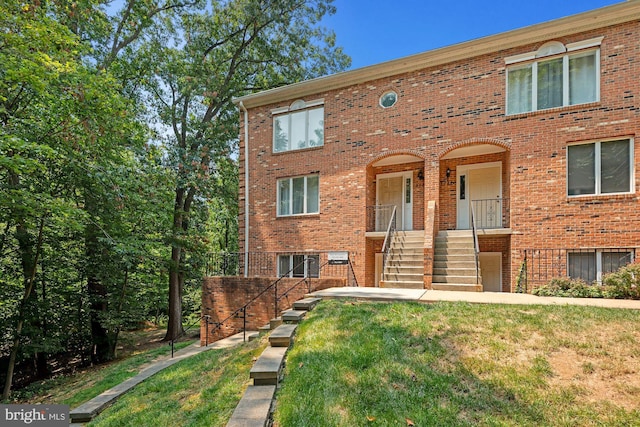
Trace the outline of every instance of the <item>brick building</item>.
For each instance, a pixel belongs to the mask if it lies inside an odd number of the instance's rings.
[[[556,276],[581,277],[588,281],[599,280],[603,274],[636,259],[640,241],[640,205],[637,193],[640,146],[636,139],[640,126],[640,1],[628,1],[600,9],[379,64],[249,95],[235,100],[241,112],[240,155],[240,244],[246,260],[259,253],[270,265],[255,273],[246,261],[246,275],[321,275],[316,266],[325,262],[326,251],[348,251],[359,286],[378,286],[497,291],[513,291],[519,286],[530,288]]]

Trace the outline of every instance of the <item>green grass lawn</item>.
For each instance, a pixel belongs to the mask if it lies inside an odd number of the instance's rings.
[[[156,348],[134,354],[122,359],[116,360],[110,363],[82,371],[74,375],[64,376],[34,383],[15,393],[15,403],[48,403],[69,405],[74,408],[131,377],[135,376],[144,366],[158,357],[171,355],[171,347],[166,344]],[[183,342],[176,343],[175,347],[176,351],[195,342],[191,340]]]
[[[640,315],[638,311],[566,306],[530,306],[474,305],[463,303],[440,303],[427,305],[414,303],[372,303],[325,301],[309,314],[299,329],[295,344],[288,357],[285,378],[277,398],[275,425],[282,427],[323,426],[640,426]]]
[[[156,427],[169,426],[225,426],[238,403],[245,389],[250,383],[249,373],[254,361],[266,347],[267,342],[264,338],[236,347],[218,350],[210,350],[183,360],[170,367],[165,369],[138,385],[92,421],[88,426],[152,426]]]

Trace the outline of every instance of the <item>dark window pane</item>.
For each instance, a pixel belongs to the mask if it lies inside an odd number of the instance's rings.
[[[583,280],[589,284],[596,280],[596,256],[595,252],[586,252],[582,253],[568,253],[568,274],[570,278]]]
[[[602,252],[602,270],[603,274],[611,273],[617,271],[618,269],[631,263],[632,259],[632,252],[628,251],[622,251],[620,252]]]
[[[583,145],[568,146],[568,194],[572,195],[595,194],[595,144],[587,144]]]
[[[611,141],[601,143],[601,193],[630,192],[630,165],[629,140],[621,140],[619,141]]]

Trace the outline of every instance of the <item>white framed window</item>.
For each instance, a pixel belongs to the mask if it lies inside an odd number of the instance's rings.
[[[278,277],[307,277],[318,278],[319,274],[320,264],[319,265],[320,258],[318,254],[287,254],[287,255],[278,255]]]
[[[319,175],[310,175],[297,177],[280,179],[277,182],[277,216],[286,216],[308,214],[315,214],[319,213]]]
[[[558,42],[551,42],[544,45],[537,51],[506,58],[507,67],[507,91],[506,114],[510,115],[599,101],[600,91],[600,44],[603,38],[597,38],[565,46]]]
[[[601,283],[604,275],[617,271],[618,269],[631,263],[634,259],[634,251],[625,249],[605,249],[601,250],[568,252],[567,257],[567,273],[570,278],[575,279],[581,279],[590,284],[595,282]]]
[[[633,144],[631,139],[620,139],[622,140],[605,141],[567,146],[567,196],[595,195],[624,193],[633,193]]]
[[[324,109],[323,100],[318,100],[307,102],[299,100],[291,104],[291,106],[283,109],[272,110],[273,118],[273,152],[278,153],[320,146],[324,146]]]

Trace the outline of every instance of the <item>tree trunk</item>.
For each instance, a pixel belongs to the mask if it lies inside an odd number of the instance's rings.
[[[167,331],[164,340],[169,341],[175,339],[183,332],[182,321],[182,273],[179,271],[181,259],[181,248],[175,245],[172,248],[171,262],[172,266],[169,276],[169,313]]]

